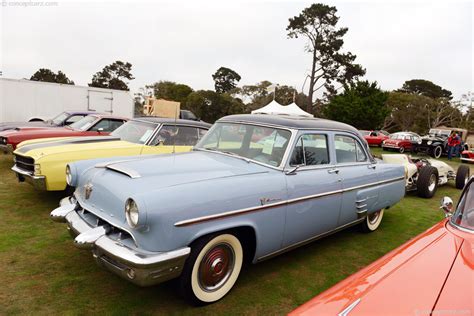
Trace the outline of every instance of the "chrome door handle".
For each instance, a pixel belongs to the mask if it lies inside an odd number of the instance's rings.
[[[372,164],[367,166],[369,167],[367,168],[372,169],[376,169],[376,165],[374,164]]]
[[[330,174],[338,174],[339,173],[339,169],[329,169],[328,172]]]

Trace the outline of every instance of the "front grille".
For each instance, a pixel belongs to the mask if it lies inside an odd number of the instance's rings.
[[[95,227],[107,225],[111,227],[107,235],[107,236],[113,240],[121,242],[125,244],[136,246],[135,240],[133,238],[130,233],[119,228],[111,225],[106,221],[98,217],[94,214],[85,209],[79,205],[79,210],[77,211],[80,217],[86,221],[90,226]]]
[[[26,157],[15,154],[15,158],[17,167],[24,170],[34,173],[34,159],[29,157]]]
[[[7,143],[7,138],[3,137],[0,137],[0,145],[6,145]]]

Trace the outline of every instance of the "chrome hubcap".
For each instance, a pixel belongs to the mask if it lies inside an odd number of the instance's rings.
[[[436,185],[436,177],[433,173],[430,177],[429,185],[428,187],[429,191],[433,191]]]
[[[201,261],[199,268],[199,285],[204,291],[211,292],[216,290],[223,286],[229,278],[233,270],[235,259],[234,251],[230,245],[223,243],[218,245],[217,245],[208,251]]]

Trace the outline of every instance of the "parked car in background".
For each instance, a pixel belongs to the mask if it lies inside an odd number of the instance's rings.
[[[470,150],[466,150],[461,153],[461,158],[460,158],[462,162],[467,163],[474,163],[474,149]]]
[[[461,150],[468,150],[468,145],[466,142],[468,134],[468,130],[464,129],[445,127],[439,127],[430,129],[428,135],[423,136],[418,142],[414,144],[413,149],[414,153],[425,153],[435,158],[439,158],[443,155],[446,155],[448,148],[447,144],[448,138],[452,132],[457,132],[461,139]]]
[[[181,291],[191,303],[199,305],[215,302],[225,296],[235,284],[245,261],[256,263],[353,225],[360,225],[363,230],[370,232],[379,228],[385,210],[398,202],[405,194],[404,167],[397,165],[387,164],[373,158],[363,138],[356,129],[343,123],[313,118],[258,114],[227,116],[217,121],[191,152],[150,157],[131,157],[128,161],[108,159],[75,162],[68,165],[68,184],[76,188],[73,197],[62,200],[60,207],[50,213],[53,220],[67,222],[77,247],[91,250],[99,264],[127,280],[141,286],[148,286],[178,277]]]
[[[27,181],[39,189],[51,191],[65,190],[67,186],[66,181],[66,165],[74,161],[97,158],[170,153],[184,151],[190,151],[197,142],[209,129],[210,124],[193,121],[150,117],[130,120],[118,128],[108,136],[80,137],[52,139],[41,139],[22,142],[14,152],[15,164],[12,169],[17,175],[20,182]]]
[[[464,165],[459,166],[456,172],[450,165],[442,161],[434,159],[416,158],[401,154],[385,154],[381,156],[384,162],[395,164],[399,164],[405,166],[406,180],[406,191],[417,191],[417,193],[420,197],[429,198],[433,197],[437,190],[438,186],[446,184],[451,180],[453,180],[456,188],[463,189],[470,176],[470,168]]]
[[[399,132],[397,133],[390,134],[388,139],[384,140],[381,145],[384,150],[394,150],[403,153],[406,151],[411,151],[413,143],[417,143],[421,138],[418,134],[410,132]]]
[[[82,119],[68,126],[60,128],[26,128],[10,130],[7,130],[0,132],[0,149],[7,153],[15,150],[19,143],[29,140],[59,137],[72,137],[95,136],[102,136],[107,135],[119,127],[129,119],[120,117],[102,114],[93,114],[82,118]]]
[[[452,199],[444,197],[441,204],[448,217],[428,230],[389,253],[368,266],[325,291],[290,313],[290,315],[406,315],[471,314],[474,309],[473,289],[474,261],[474,177],[471,177],[462,194],[456,209],[454,209]]]
[[[90,114],[95,114],[98,112],[92,111],[66,111],[62,112],[55,117],[51,119],[44,121],[17,122],[6,122],[0,123],[0,131],[25,128],[27,127],[32,128],[57,127],[61,127],[69,125],[78,121]]]
[[[370,131],[362,130],[360,131],[364,138],[370,146],[381,146],[383,141],[389,138],[389,133],[385,131],[381,130],[374,130]]]

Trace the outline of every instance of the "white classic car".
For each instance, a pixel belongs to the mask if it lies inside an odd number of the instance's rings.
[[[382,154],[382,160],[387,163],[405,165],[406,185],[406,191],[416,191],[420,197],[431,198],[435,193],[439,185],[443,185],[454,179],[456,188],[462,189],[469,179],[470,173],[469,167],[462,165],[455,171],[451,166],[444,162],[435,159],[417,158],[412,157],[402,154]]]

